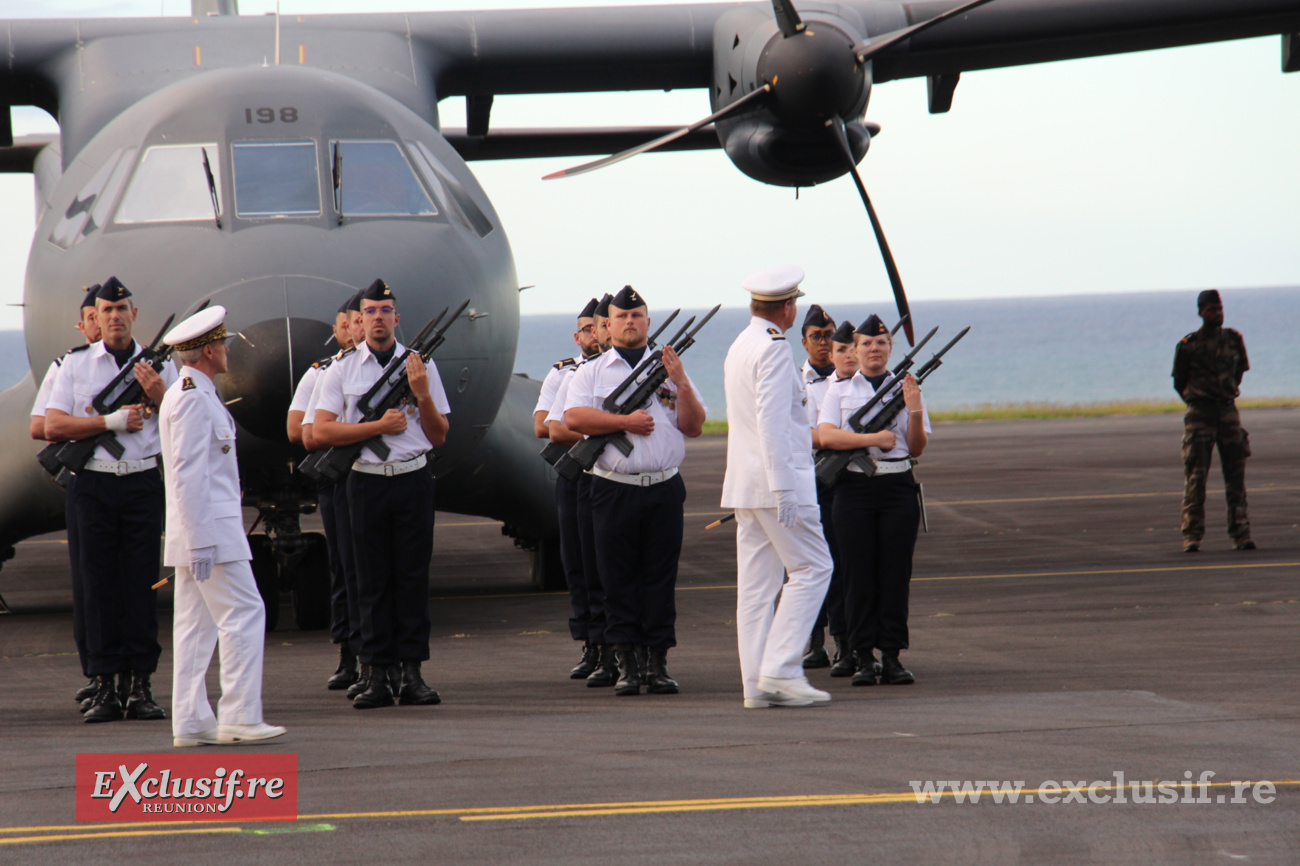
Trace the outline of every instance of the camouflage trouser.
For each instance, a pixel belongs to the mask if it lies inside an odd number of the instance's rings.
[[[1234,539],[1243,540],[1251,537],[1244,480],[1246,459],[1250,454],[1248,434],[1241,426],[1238,412],[1234,404],[1198,403],[1188,405],[1182,449],[1186,481],[1182,509],[1181,533],[1185,541],[1201,541],[1205,531],[1205,513],[1206,481],[1214,448],[1217,442],[1226,488],[1228,534]]]

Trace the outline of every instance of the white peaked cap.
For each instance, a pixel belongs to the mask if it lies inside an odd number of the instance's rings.
[[[212,305],[187,318],[165,335],[163,343],[183,351],[198,348],[209,343],[227,338],[224,323],[227,311],[222,305]]]
[[[743,288],[750,293],[753,300],[763,302],[777,302],[805,296],[798,288],[805,276],[803,269],[794,265],[779,265],[753,273],[744,279]]]

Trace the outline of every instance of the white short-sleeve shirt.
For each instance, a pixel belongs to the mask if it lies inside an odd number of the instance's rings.
[[[599,468],[616,473],[629,474],[664,471],[679,466],[685,456],[685,437],[677,427],[677,389],[671,380],[666,380],[643,408],[654,417],[655,427],[651,435],[626,434],[634,447],[629,457],[613,446],[605,448],[596,464]],[[605,398],[617,389],[632,372],[632,368],[616,349],[612,349],[583,365],[572,375],[564,406],[565,412],[576,407],[602,409]],[[691,385],[698,397],[699,393],[692,380]],[[648,348],[642,360],[651,352]]]
[[[332,363],[320,378],[314,399],[316,405],[312,413],[312,422],[320,411],[331,412],[344,423],[358,423],[363,419],[358,403],[381,376],[383,369],[366,342],[349,351],[339,360]],[[421,428],[418,406],[413,402],[406,409],[408,416],[407,429],[398,435],[385,435],[381,437],[390,450],[388,458],[382,461],[366,447],[361,450],[358,462],[372,464],[405,462],[434,449]],[[426,365],[429,378],[430,393],[436,408],[445,415],[452,412],[436,365],[431,359]],[[406,348],[397,342],[393,357],[398,358],[405,354]]]
[[[818,422],[832,424],[844,430],[851,430],[848,422],[850,417],[874,396],[875,389],[867,378],[860,372],[849,378],[832,383],[828,389],[820,410]],[[909,457],[910,452],[907,446],[907,435],[909,428],[909,412],[904,406],[886,428],[896,435],[896,447],[886,452],[876,447],[868,448],[868,455],[873,458],[898,459]],[[894,400],[902,401],[901,383],[892,389],[889,396],[867,413],[862,423],[868,422]],[[922,399],[923,428],[928,435],[931,431],[930,419]]]
[[[561,382],[574,368],[575,364],[573,359],[566,359],[552,365],[543,381],[539,398],[534,409],[534,415],[538,412],[549,411],[552,405]]]
[[[99,414],[94,410],[92,400],[121,372],[116,360],[101,340],[87,349],[66,355],[59,367],[59,373],[45,409],[58,409],[75,418],[95,417]],[[134,432],[121,431],[114,434],[125,450],[120,458],[112,455],[102,445],[95,450],[94,459],[109,461],[134,461],[158,455],[161,449],[159,438],[157,413],[150,413],[141,430]],[[167,361],[160,372],[164,385],[168,387],[177,380],[177,374],[172,364]],[[142,348],[138,342],[132,341],[132,355],[138,355]]]

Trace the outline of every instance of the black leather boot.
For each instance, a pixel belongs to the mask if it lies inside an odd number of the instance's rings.
[[[667,647],[653,647],[648,649],[648,667],[645,681],[648,693],[655,694],[676,694],[679,690],[679,683],[670,677],[666,669],[666,663]]]
[[[877,685],[878,667],[873,650],[868,650],[854,652],[855,668],[851,682],[852,686],[872,686]]]
[[[143,671],[132,671],[131,676],[131,685],[125,708],[126,719],[145,720],[161,720],[166,719],[166,712],[153,700],[151,688],[151,672]]]
[[[392,689],[390,685],[390,667],[382,665],[372,665],[370,678],[366,689],[358,694],[353,701],[353,708],[358,709],[367,709],[394,705],[395,701]]]
[[[570,679],[585,679],[591,675],[598,665],[599,659],[598,646],[584,642],[580,661],[570,670]]]
[[[402,669],[400,665],[387,666],[388,681],[389,689],[395,698],[400,693],[402,682]]]
[[[586,680],[586,686],[592,688],[609,687],[614,685],[618,678],[618,670],[613,646],[602,644],[597,646],[598,654],[598,661],[596,667]]]
[[[359,674],[357,681],[347,688],[346,696],[350,700],[355,699],[357,695],[364,691],[368,688],[372,670],[371,666],[361,662]]]
[[[620,644],[615,647],[614,653],[618,668],[618,679],[615,685],[615,694],[620,696],[627,695],[640,695],[642,683],[640,665],[635,648],[630,644]]]
[[[851,677],[855,670],[855,662],[852,652],[848,650],[846,637],[842,636],[833,636],[835,647],[835,654],[830,672],[830,677]]]
[[[401,663],[401,683],[398,701],[401,705],[433,705],[441,702],[439,693],[427,685],[422,678],[421,671],[421,662],[408,660]]]
[[[808,649],[802,659],[802,667],[806,669],[824,668],[830,666],[831,662],[825,648],[825,635],[823,627],[814,627],[810,637]]]
[[[75,693],[74,700],[79,704],[93,697],[97,690],[97,684],[94,677],[89,677],[87,683]]]
[[[348,688],[358,681],[359,677],[357,657],[346,640],[339,644],[340,650],[340,657],[337,669],[327,680],[327,689],[332,690],[342,690]]]
[[[904,668],[899,659],[897,650],[883,650],[882,655],[880,679],[881,684],[900,685],[913,684],[915,680],[913,674]]]
[[[117,675],[113,674],[95,675],[97,690],[91,701],[91,705],[83,715],[83,721],[87,723],[96,723],[120,720],[123,716],[123,708],[118,695],[116,683]]]

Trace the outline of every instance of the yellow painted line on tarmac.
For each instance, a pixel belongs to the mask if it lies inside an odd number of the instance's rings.
[[[938,501],[929,501],[928,505],[943,506],[1034,503],[1148,498],[1159,497],[1182,497],[1183,491],[1080,495],[973,500]],[[1300,486],[1271,487],[1251,488],[1250,493],[1284,492],[1300,490]],[[1222,494],[1223,489],[1207,490],[1207,497]]]
[[[58,841],[72,841],[92,839],[207,834],[227,834],[244,832],[242,828],[221,826],[198,829],[182,830],[168,829],[99,831],[70,834],[22,836],[5,838],[0,838],[0,845],[6,845]],[[4,828],[2,832],[13,832],[25,830],[38,830],[43,828]]]
[[[1221,565],[1180,566],[1137,568],[1026,573],[1013,573],[912,578],[912,582],[926,581],[976,580],[985,579],[1102,575],[1155,573],[1162,572],[1183,572],[1213,570],[1227,570],[1265,568],[1275,567],[1279,568],[1300,566],[1300,562],[1268,562],[1266,563],[1248,563]]]

